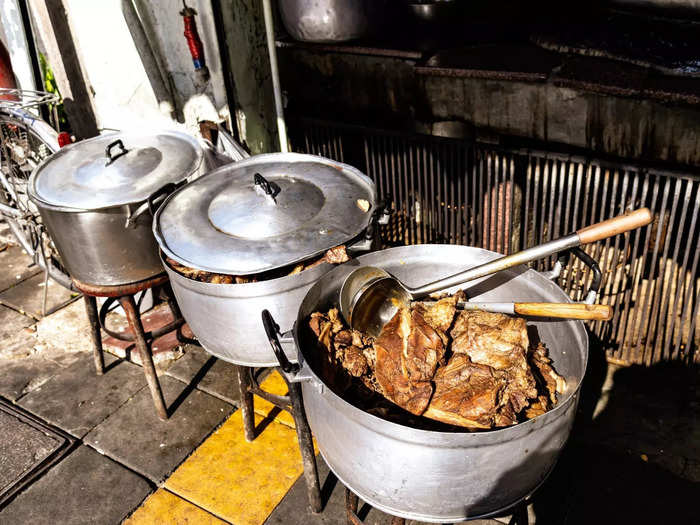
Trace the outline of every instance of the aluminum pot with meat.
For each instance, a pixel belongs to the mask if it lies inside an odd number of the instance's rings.
[[[291,330],[299,304],[311,286],[335,265],[345,262],[355,254],[370,249],[380,211],[376,203],[376,190],[372,181],[353,167],[317,156],[288,153],[275,153],[255,156],[217,169],[173,193],[156,212],[153,231],[162,251],[161,256],[183,315],[202,345],[209,353],[232,363],[247,366],[275,366],[277,362],[259,321],[262,310],[272,311],[282,332]],[[297,361],[291,338],[285,346],[291,360]]]
[[[298,365],[287,363],[280,351],[275,351],[290,380],[301,382],[305,410],[320,451],[329,466],[343,483],[372,506],[395,516],[430,522],[456,522],[501,512],[531,494],[550,473],[571,431],[588,355],[588,338],[581,320],[524,319],[501,314],[458,309],[465,296],[457,285],[446,290],[442,298],[425,299],[399,312],[386,324],[377,338],[352,330],[338,313],[339,292],[346,277],[360,266],[378,266],[412,287],[494,260],[499,254],[476,248],[451,245],[420,245],[387,249],[362,256],[328,272],[308,290],[299,308],[293,334],[298,350]],[[540,273],[518,266],[470,282],[466,289],[469,298],[484,302],[527,301],[566,303],[572,301],[560,287]],[[274,322],[264,314],[263,318],[275,349]]]

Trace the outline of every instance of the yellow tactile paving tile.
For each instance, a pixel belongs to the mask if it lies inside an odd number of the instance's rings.
[[[159,524],[180,525],[225,525],[226,523],[205,511],[164,489],[159,489],[146,500],[134,513],[130,518],[124,521],[124,525],[146,525]]]
[[[279,411],[273,404],[259,397],[254,396],[254,409],[256,413],[266,418],[271,411],[275,410],[279,412],[275,415],[275,420],[291,427],[294,428],[294,421],[292,415],[288,412],[283,410]],[[277,370],[274,370],[260,385],[263,390],[272,394],[279,395],[288,395],[288,389],[284,380]]]
[[[272,420],[252,443],[245,442],[240,409],[235,413],[190,456],[171,476],[165,483],[166,488],[212,513],[237,525],[261,525],[282,499],[303,471],[295,430]],[[256,425],[263,421],[262,417],[256,415]]]

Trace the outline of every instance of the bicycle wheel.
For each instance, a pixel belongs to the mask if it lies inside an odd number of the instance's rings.
[[[64,287],[72,289],[72,282],[62,263],[53,243],[43,227],[38,210],[28,198],[27,185],[30,175],[37,165],[59,148],[56,131],[47,123],[28,111],[26,107],[57,101],[54,96],[37,92],[23,92],[0,90],[0,94],[4,99],[0,101],[0,214],[4,217],[17,241],[41,268],[48,272],[49,276]]]

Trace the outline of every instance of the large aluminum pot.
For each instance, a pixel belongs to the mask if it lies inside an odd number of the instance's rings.
[[[370,250],[375,237],[376,225],[383,207],[376,204],[376,189],[372,180],[352,167],[323,157],[290,153],[275,153],[255,156],[212,171],[170,195],[156,213],[152,229],[164,255],[185,266],[208,272],[239,276],[256,276],[272,270],[278,270],[322,254],[334,246],[345,245],[350,254]],[[206,351],[226,361],[245,366],[273,366],[277,362],[259,322],[261,312],[265,309],[272,311],[283,331],[291,331],[299,304],[312,284],[333,266],[325,263],[293,275],[243,284],[206,283],[191,279],[175,271],[162,260],[183,315]],[[290,337],[290,358],[297,360]]]
[[[46,159],[33,173],[28,183],[28,194],[40,212],[43,224],[51,237],[71,277],[85,284],[108,286],[132,283],[147,279],[163,272],[158,246],[152,232],[153,213],[162,200],[180,184],[198,174],[202,159],[202,149],[195,139],[183,133],[165,131],[157,134],[121,133],[100,136],[67,146]]]
[[[556,369],[567,381],[567,390],[554,409],[541,416],[512,427],[486,432],[439,432],[414,429],[376,417],[346,402],[320,379],[313,367],[317,344],[308,326],[309,314],[337,305],[339,289],[344,279],[357,265],[364,264],[382,267],[410,286],[421,284],[487,261],[499,255],[482,249],[451,245],[420,245],[388,249],[362,256],[325,274],[309,291],[300,306],[293,336],[298,349],[300,371],[289,374],[292,381],[302,381],[303,401],[307,417],[321,453],[331,469],[346,486],[374,507],[393,515],[421,521],[448,523],[491,515],[504,510],[531,494],[546,478],[554,466],[571,430],[588,355],[588,338],[582,322],[540,320],[531,322],[548,348]],[[563,290],[537,272],[520,267],[472,283],[468,289],[470,296],[486,301],[538,301],[571,302]]]
[[[286,29],[295,40],[313,42],[334,42],[351,40],[365,36],[370,31],[370,12],[377,0],[280,0],[279,5],[282,20]]]

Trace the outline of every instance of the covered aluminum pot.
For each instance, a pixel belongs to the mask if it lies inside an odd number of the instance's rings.
[[[39,209],[42,219],[70,275],[84,284],[106,286],[134,283],[163,272],[151,226],[154,210],[164,197],[198,171],[202,160],[202,151],[197,140],[187,134],[171,131],[150,134],[123,132],[99,136],[66,146],[45,160],[30,177],[28,188],[29,196]]]
[[[289,331],[296,317],[297,308],[310,286],[333,266],[325,263],[292,275],[286,275],[281,269],[323,254],[328,249],[344,244],[349,248],[367,249],[371,241],[371,223],[376,214],[376,190],[372,181],[353,167],[320,157],[290,153],[275,153],[255,156],[220,168],[181,188],[168,197],[156,213],[152,229],[164,255],[186,267],[212,273],[248,277],[279,270],[283,274],[274,278],[241,284],[217,284],[195,280],[175,270],[167,261],[163,262],[182,313],[192,331],[208,352],[226,361],[245,366],[273,366],[277,362],[259,322],[261,310],[267,309],[273,312],[282,330]],[[295,361],[296,357],[292,351],[289,357]]]
[[[481,432],[442,432],[416,429],[379,418],[354,406],[337,395],[321,378],[314,366],[318,344],[308,325],[310,314],[337,306],[339,290],[346,276],[356,267],[363,264],[382,267],[411,286],[446,276],[497,257],[495,253],[476,248],[452,245],[419,245],[388,249],[364,255],[326,273],[308,292],[299,308],[293,334],[298,350],[299,366],[280,361],[290,380],[302,383],[303,402],[309,424],[325,461],[343,484],[371,505],[392,515],[426,522],[449,523],[500,513],[533,493],[552,470],[571,430],[588,356],[588,338],[582,321],[540,320],[527,323],[536,327],[540,338],[546,344],[555,369],[567,380],[567,389],[553,409],[540,416],[511,427]],[[563,290],[536,271],[519,267],[470,283],[467,291],[470,297],[485,301],[520,301],[571,302]]]

